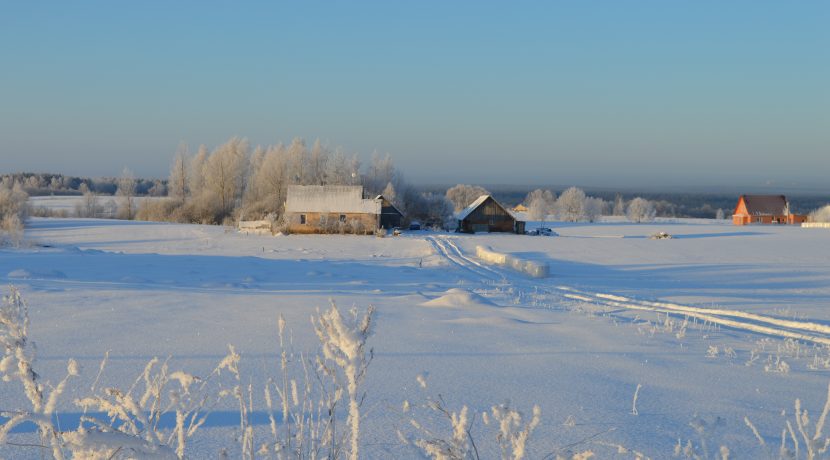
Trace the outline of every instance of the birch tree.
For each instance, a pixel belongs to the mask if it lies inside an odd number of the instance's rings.
[[[488,191],[482,187],[463,184],[459,184],[448,189],[445,196],[453,204],[455,212],[461,211],[482,195],[489,195]]]
[[[553,209],[553,206],[555,202],[555,195],[549,190],[536,189],[528,194],[525,201],[527,204],[529,217],[533,220],[542,222],[542,226],[544,227],[544,222]]]
[[[576,222],[584,218],[584,207],[586,198],[586,194],[581,189],[574,187],[570,187],[562,193],[556,202],[555,206],[558,217],[565,221],[572,222]]]
[[[639,223],[641,222],[653,220],[656,214],[654,206],[650,201],[640,197],[636,197],[629,202],[627,210],[627,216],[630,221]]]
[[[205,166],[205,184],[211,198],[215,199],[219,209],[218,221],[228,217],[232,212],[242,194],[247,163],[248,143],[245,139],[234,137],[224,144],[220,146],[210,155]]]
[[[135,217],[135,206],[136,180],[134,175],[128,168],[124,168],[121,176],[118,181],[118,186],[116,194],[119,198],[118,213],[118,217],[122,219],[131,220]]]
[[[168,185],[169,196],[178,202],[184,202],[187,196],[188,187],[189,163],[190,161],[187,144],[182,143],[177,150],[171,166]]]

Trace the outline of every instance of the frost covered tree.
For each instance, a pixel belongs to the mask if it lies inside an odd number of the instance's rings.
[[[606,202],[600,198],[592,197],[587,197],[584,202],[583,211],[584,218],[589,222],[594,222],[598,221],[603,214],[606,207]]]
[[[102,217],[103,209],[96,193],[90,189],[87,183],[83,183],[79,186],[79,190],[82,194],[83,199],[81,203],[76,204],[75,213],[77,217],[96,218]]]
[[[218,147],[208,158],[205,168],[205,187],[211,200],[217,204],[218,208],[217,222],[221,222],[225,218],[230,216],[244,189],[244,181],[247,164],[248,144],[247,140],[235,137]]]
[[[119,198],[118,213],[118,217],[122,219],[131,220],[134,218],[136,206],[135,207],[136,181],[134,174],[128,169],[124,168],[118,182],[117,195]]]
[[[171,166],[168,182],[168,189],[170,197],[179,202],[183,202],[187,198],[188,172],[189,157],[187,145],[182,143],[177,150]]]
[[[654,206],[650,201],[640,197],[636,197],[629,202],[626,215],[630,221],[639,223],[641,222],[653,220],[656,214]]]
[[[576,222],[585,218],[585,207],[586,195],[583,190],[575,187],[570,187],[562,193],[556,201],[555,206],[557,216],[562,220],[570,222]]]
[[[294,138],[287,149],[287,178],[290,184],[308,184],[309,179],[308,164],[308,149],[307,151],[305,140],[301,138]]]
[[[393,184],[389,182],[382,192],[381,195],[394,204],[396,204],[398,200],[397,192]]]
[[[808,216],[808,220],[811,222],[818,222],[825,223],[830,222],[830,204],[823,207],[813,211]]]
[[[462,184],[459,184],[448,189],[445,196],[453,204],[455,212],[461,211],[482,195],[489,195],[488,191],[482,187],[478,186]]]
[[[443,194],[429,193],[425,193],[421,195],[425,208],[425,213],[423,217],[424,222],[440,226],[445,229],[453,229],[455,225],[454,218],[454,205]]]
[[[19,182],[4,180],[0,185],[0,244],[2,244],[4,239],[16,246],[20,244],[23,236],[24,223],[27,213],[28,206],[27,205],[28,195]]]
[[[329,149],[322,145],[318,138],[314,143],[311,150],[309,160],[309,176],[308,181],[309,185],[325,185],[328,183],[327,178],[327,174],[328,163],[330,160],[330,153]]]
[[[390,154],[386,154],[381,157],[378,152],[374,152],[364,180],[364,185],[368,193],[375,195],[381,193],[383,189],[388,183],[392,183],[398,186],[402,185],[400,181]]]
[[[525,200],[528,210],[529,217],[534,221],[541,221],[543,226],[547,217],[553,210],[556,199],[554,194],[549,190],[538,189],[529,193]]]
[[[626,208],[625,204],[625,200],[623,198],[621,194],[616,194],[613,206],[612,213],[613,216],[624,216]]]
[[[723,220],[725,219],[725,215],[723,209],[719,208],[716,212],[715,219],[719,220]]]

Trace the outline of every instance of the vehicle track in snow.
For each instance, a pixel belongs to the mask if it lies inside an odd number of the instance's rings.
[[[494,269],[486,266],[465,256],[461,250],[446,236],[427,236],[425,239],[435,250],[438,255],[442,256],[448,260],[453,264],[474,274],[486,280],[501,281],[505,279],[505,276]]]
[[[426,237],[440,254],[455,264],[489,280],[499,280],[505,282],[522,291],[543,293],[566,300],[574,300],[628,310],[670,314],[692,318],[734,329],[783,338],[788,338],[830,346],[830,325],[822,324],[817,322],[786,319],[754,313],[720,308],[706,308],[682,305],[670,302],[638,300],[609,293],[593,292],[568,286],[554,285],[545,280],[527,278],[517,272],[513,272],[506,268],[488,266],[465,255],[461,250],[448,236]]]

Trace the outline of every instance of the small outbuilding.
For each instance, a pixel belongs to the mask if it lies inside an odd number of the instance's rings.
[[[403,213],[382,195],[379,195],[374,199],[381,202],[380,227],[388,230],[400,227],[403,219]]]
[[[512,208],[513,213],[514,212],[528,212],[528,208],[524,205],[521,203]]]
[[[510,232],[524,234],[525,230],[525,222],[519,221],[490,195],[482,195],[466,208],[457,214],[458,227],[458,231],[468,233],[491,232]]]
[[[732,216],[734,225],[763,224],[800,224],[806,220],[806,215],[791,214],[789,203],[784,195],[741,195]]]

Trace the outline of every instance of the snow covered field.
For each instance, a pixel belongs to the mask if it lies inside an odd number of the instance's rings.
[[[56,382],[64,376],[67,359],[76,358],[83,369],[58,402],[62,423],[76,424],[81,412],[72,400],[87,395],[106,351],[110,359],[98,385],[128,387],[151,358],[172,356],[169,366],[203,376],[215,367],[232,343],[242,356],[241,371],[248,384],[261,385],[278,372],[277,317],[285,315],[295,351],[314,351],[318,344],[308,318],[333,301],[342,307],[377,307],[377,327],[369,342],[375,352],[366,379],[361,444],[364,458],[416,458],[419,452],[398,442],[397,429],[410,433],[409,416],[400,410],[405,400],[414,405],[439,396],[455,411],[466,405],[477,415],[506,400],[529,416],[534,403],[541,407],[542,423],[534,433],[527,458],[541,458],[591,449],[601,458],[634,458],[615,446],[621,445],[652,458],[671,458],[678,440],[713,458],[723,444],[738,458],[776,457],[788,419],[794,428],[793,403],[799,397],[814,424],[825,402],[830,374],[830,252],[830,231],[783,226],[739,227],[702,220],[653,223],[547,224],[562,236],[462,235],[419,232],[384,238],[345,236],[242,236],[221,227],[86,219],[31,219],[25,233],[29,247],[0,250],[0,277],[19,288],[30,306],[30,336],[38,343],[37,367],[45,379]],[[187,448],[190,458],[215,457],[222,445],[238,457],[238,409],[227,399]],[[539,280],[475,259],[476,245],[549,264],[551,276]],[[496,457],[490,433],[479,415],[471,430],[484,459]],[[20,388],[0,382],[0,410],[26,409]],[[40,458],[38,448],[0,446],[2,458]],[[743,417],[750,418],[769,447],[761,447]],[[13,437],[23,443],[36,437],[23,426]],[[261,408],[252,417],[264,432],[268,420]],[[653,241],[647,236],[664,230],[675,238]],[[633,411],[633,396],[638,385],[642,385]],[[788,433],[787,449],[795,449]],[[415,377],[427,380],[424,389]]]
[[[84,202],[84,197],[79,195],[74,196],[35,196],[29,197],[28,204],[34,208],[43,208],[57,212],[64,212],[70,216],[74,215],[79,206],[82,206]],[[102,195],[97,197],[98,205],[103,207],[116,208],[118,201],[118,197],[114,196]],[[137,206],[146,201],[164,199],[164,197],[155,197],[142,196],[133,198]]]

